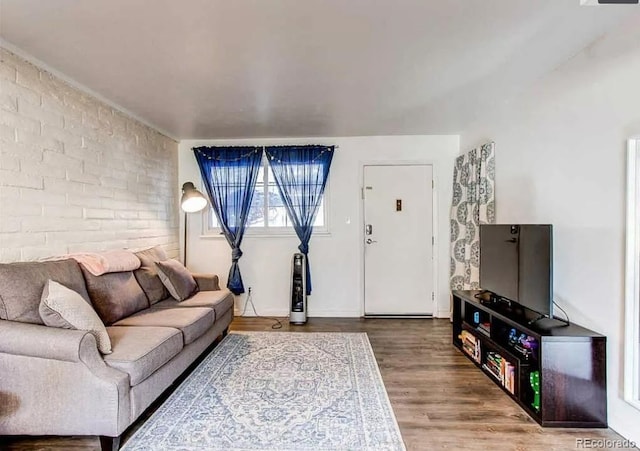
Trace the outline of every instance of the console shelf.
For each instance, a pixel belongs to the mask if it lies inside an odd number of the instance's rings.
[[[576,325],[564,326],[559,321],[547,318],[536,322],[537,314],[516,304],[493,303],[483,297],[481,291],[453,291],[453,344],[506,393],[513,399],[535,420],[543,426],[556,427],[607,427],[606,386],[606,337]]]

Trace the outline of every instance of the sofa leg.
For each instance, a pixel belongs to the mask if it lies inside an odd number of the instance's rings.
[[[102,451],[118,451],[120,447],[120,442],[121,436],[116,437],[100,436],[100,443]]]
[[[223,330],[222,335],[223,338],[227,336],[229,332],[229,328],[228,327]]]

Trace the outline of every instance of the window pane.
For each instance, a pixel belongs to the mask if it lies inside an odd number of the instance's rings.
[[[209,210],[210,212],[210,228],[216,228],[220,227],[217,217],[213,208],[211,206]]]
[[[288,216],[274,178],[271,168],[268,165],[267,169],[269,198],[267,199],[268,203],[269,227],[276,227],[280,228],[285,227],[290,227]]]
[[[269,227],[289,227],[290,225],[286,210],[283,204],[278,190],[276,184],[269,183],[268,213],[269,219]]]
[[[262,165],[259,170],[256,183],[258,185],[260,185],[264,183],[264,176],[265,162],[263,161]],[[272,174],[269,174],[269,175],[270,176]],[[270,172],[270,168],[269,171]]]
[[[314,227],[324,227],[324,195],[323,198],[320,203],[316,217],[314,221]]]
[[[252,201],[247,221],[247,227],[265,227],[264,204],[264,186],[262,182],[258,185],[257,183],[255,190]]]

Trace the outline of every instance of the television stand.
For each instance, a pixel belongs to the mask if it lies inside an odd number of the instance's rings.
[[[511,305],[490,303],[477,291],[453,291],[453,344],[477,366],[536,421],[543,426],[554,427],[607,427],[606,378],[606,337],[574,324],[551,327],[536,313],[524,308],[515,308]]]

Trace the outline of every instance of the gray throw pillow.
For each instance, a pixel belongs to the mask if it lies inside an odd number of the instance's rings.
[[[78,293],[52,280],[48,280],[43,290],[39,310],[40,315],[45,325],[53,327],[78,330],[85,330],[91,333],[96,338],[98,349],[103,355],[112,353],[110,338],[103,323],[91,305]]]
[[[110,325],[119,320],[149,307],[149,302],[145,294],[131,271],[111,273],[107,273],[100,276],[95,276],[80,265],[86,282],[87,290],[93,306],[98,315],[106,325]]]
[[[172,297],[178,301],[182,301],[188,298],[197,291],[197,284],[191,273],[179,262],[173,259],[170,259],[163,262],[157,262],[158,274],[162,282],[168,290]]]
[[[151,305],[169,297],[169,293],[159,277],[156,265],[157,262],[166,261],[168,258],[163,250],[159,245],[151,248],[136,252],[135,255],[140,259],[141,263],[140,268],[136,269],[134,273],[136,279],[146,295]]]
[[[26,323],[43,324],[42,320],[39,314],[39,306],[43,290],[49,279],[54,280],[77,292],[89,303],[89,298],[79,264],[75,260],[67,259],[58,261],[36,262],[20,262],[4,264],[0,264],[0,319],[4,319]],[[0,207],[0,217],[2,217],[2,207]]]

